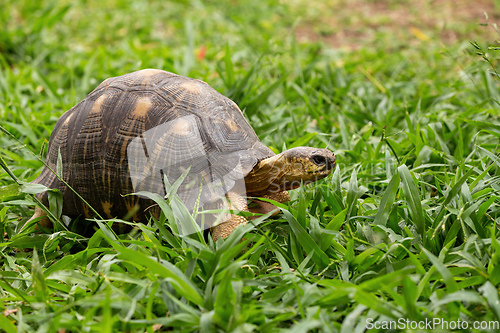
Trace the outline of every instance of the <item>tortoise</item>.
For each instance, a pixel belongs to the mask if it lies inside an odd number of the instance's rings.
[[[124,196],[134,192],[149,191],[165,196],[168,192],[164,180],[173,182],[185,176],[178,191],[189,210],[200,204],[209,206],[224,199],[233,214],[227,214],[222,222],[211,227],[212,239],[225,238],[239,225],[248,223],[246,218],[235,214],[234,210],[264,214],[278,209],[267,201],[253,200],[253,208],[248,206],[248,198],[266,198],[281,202],[290,201],[287,191],[326,177],[336,167],[335,155],[329,150],[310,147],[295,147],[277,155],[260,141],[236,104],[202,81],[155,69],[145,69],[133,73],[106,79],[84,99],[60,117],[50,137],[45,167],[33,182],[61,191],[63,196],[63,214],[71,217],[81,215],[89,219],[93,215],[89,205],[102,216],[109,218],[129,216],[133,221],[146,222],[151,214],[158,217],[160,210],[149,197],[132,195]],[[86,204],[54,174],[59,156],[62,162],[62,177],[88,204]],[[45,226],[51,225],[43,209],[36,207],[31,220],[41,217],[39,223]],[[37,195],[44,205],[48,206],[47,191]]]

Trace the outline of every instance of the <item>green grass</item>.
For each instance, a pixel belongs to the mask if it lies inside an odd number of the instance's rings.
[[[369,322],[444,320],[469,322],[469,332],[474,321],[500,321],[499,177],[500,93],[495,67],[499,59],[494,40],[483,34],[479,26],[453,24],[461,40],[450,44],[441,43],[428,27],[421,28],[433,39],[420,40],[403,29],[393,38],[394,30],[380,30],[361,41],[358,50],[337,49],[326,42],[305,42],[294,39],[294,29],[309,24],[323,12],[301,2],[256,1],[172,2],[124,1],[31,1],[3,0],[0,16],[0,125],[14,136],[0,132],[0,156],[4,165],[0,172],[0,227],[4,237],[0,249],[0,331],[80,332],[145,331],[254,332],[363,332]],[[44,158],[50,132],[60,115],[83,98],[105,78],[144,68],[159,68],[203,80],[238,103],[262,141],[276,151],[304,144],[334,150],[339,164],[333,175],[322,181],[291,192],[292,202],[283,205],[280,214],[237,229],[227,240],[215,244],[200,237],[180,237],[168,227],[168,204],[160,221],[138,226],[131,234],[115,236],[104,221],[93,224],[98,231],[89,239],[76,233],[74,228],[34,233],[32,228],[20,230],[35,208],[32,194],[40,189],[28,184],[40,173],[43,163],[33,153]],[[326,27],[326,18],[314,29],[328,33],[347,27]],[[371,25],[356,21],[357,29],[368,31]],[[370,332],[388,331],[371,327]],[[50,208],[57,215],[57,205]]]

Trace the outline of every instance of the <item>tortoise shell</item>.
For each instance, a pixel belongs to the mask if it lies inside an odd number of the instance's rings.
[[[178,190],[189,209],[193,208],[196,202],[208,203],[213,202],[238,185],[259,161],[275,154],[262,144],[236,104],[216,91],[204,82],[160,70],[147,69],[121,76],[107,79],[78,104],[63,114],[57,122],[49,140],[46,164],[55,171],[59,153],[62,161],[63,179],[103,217],[123,217],[128,211],[135,210],[133,220],[145,221],[149,215],[144,211],[154,203],[145,197],[123,195],[135,192],[147,191],[165,195],[168,191],[163,180],[173,183],[182,176],[186,176]],[[35,182],[61,191],[63,195],[63,215],[73,216],[81,214],[90,218],[89,208],[68,188],[57,177],[50,169],[45,167]],[[44,204],[48,204],[47,193],[42,193],[40,198]],[[217,186],[203,186],[210,183]]]

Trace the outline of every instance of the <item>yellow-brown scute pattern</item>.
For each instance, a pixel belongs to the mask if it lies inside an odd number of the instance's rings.
[[[171,133],[177,135],[189,135],[190,133],[191,124],[190,123],[187,119],[181,119],[183,118],[176,120],[171,130]]]
[[[83,214],[85,218],[89,218],[91,217],[90,214],[90,210],[88,206],[89,205],[84,204],[83,207]]]
[[[90,111],[90,114],[93,114],[101,112],[101,108],[103,104],[107,97],[107,95],[105,94],[103,94],[95,101]]]
[[[156,74],[158,74],[163,72],[162,70],[154,69],[144,69],[140,71],[138,71],[138,74],[144,77],[147,77],[152,76]]]
[[[136,116],[140,117],[144,117],[151,108],[153,104],[150,98],[148,97],[142,97],[138,98],[133,112]]]
[[[191,93],[199,93],[201,89],[201,82],[199,82],[196,80],[188,80],[190,81],[185,81],[179,86],[181,87],[185,90]]]
[[[132,217],[134,221],[140,221],[140,219],[137,214],[136,211],[139,209],[137,200],[132,196],[128,198],[130,199],[128,200],[126,200],[125,203],[128,213],[133,211]],[[132,201],[132,202],[130,201],[131,199]]]
[[[234,121],[234,120],[231,119],[226,122],[227,128],[228,128],[232,131],[236,131],[238,130],[238,126],[237,125]]]
[[[113,217],[111,213],[111,209],[113,205],[111,202],[107,201],[103,201],[102,204],[102,208],[107,218],[111,218]]]

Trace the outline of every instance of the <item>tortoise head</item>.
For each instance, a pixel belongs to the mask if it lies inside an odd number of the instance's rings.
[[[321,149],[309,147],[297,147],[285,151],[278,155],[270,157],[259,162],[245,180],[248,192],[277,192],[294,189],[298,187],[302,184],[307,184],[322,179],[329,175],[336,165],[336,159],[333,153],[327,149]]]

